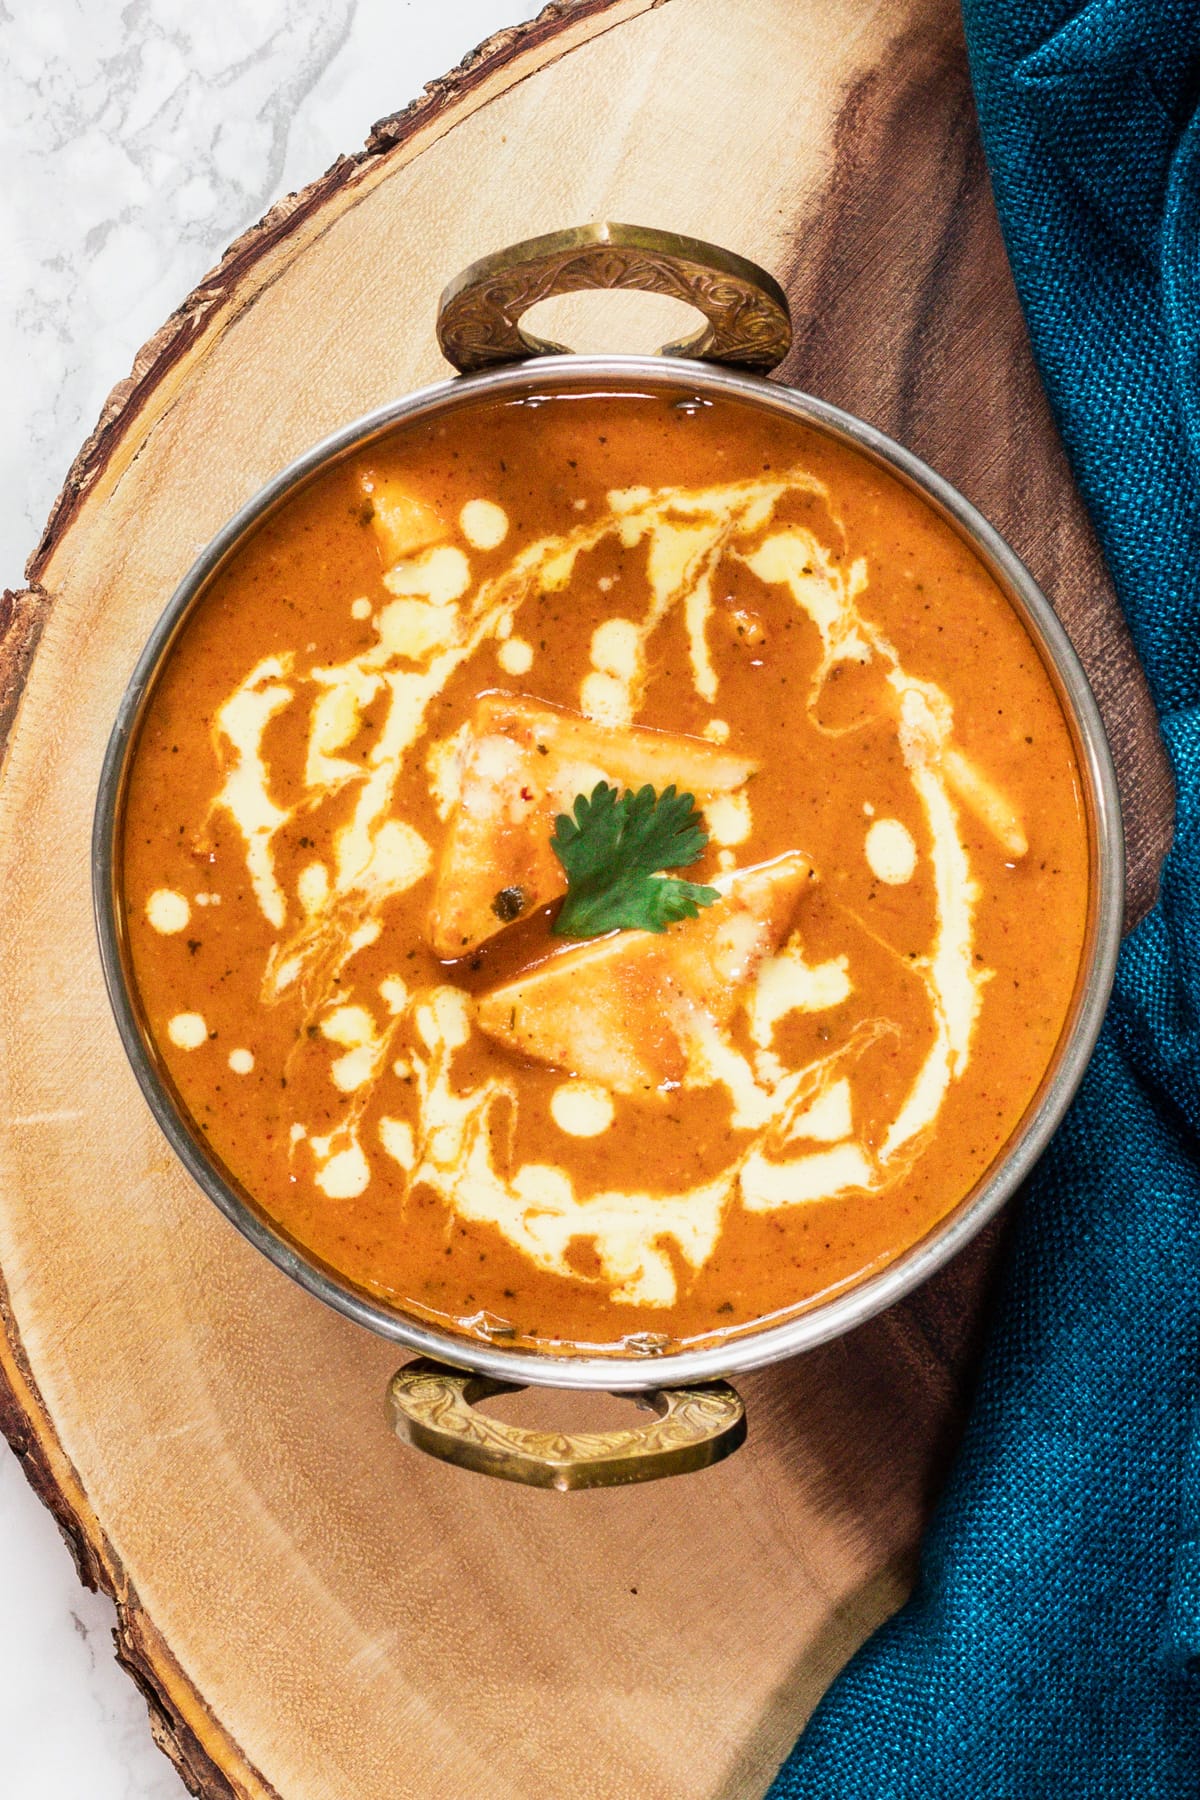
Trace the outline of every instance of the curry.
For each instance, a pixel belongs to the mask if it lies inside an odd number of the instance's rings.
[[[464,1335],[551,1352],[652,1350],[716,1342],[852,1284],[917,1242],[987,1174],[1039,1092],[1070,1018],[1089,914],[1089,835],[1071,734],[1039,653],[989,571],[929,503],[863,454],[795,419],[669,385],[574,384],[519,398],[462,400],[324,468],[261,522],[210,582],[165,663],[143,716],[126,792],[120,875],[137,1003],[179,1103],[235,1186],[306,1252],[394,1310]]]

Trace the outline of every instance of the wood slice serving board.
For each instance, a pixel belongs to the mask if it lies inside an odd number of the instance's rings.
[[[82,1577],[116,1596],[120,1655],[147,1694],[155,1733],[196,1793],[287,1800],[723,1800],[760,1795],[814,1703],[851,1650],[899,1603],[964,1407],[996,1231],[907,1304],[824,1350],[746,1380],[750,1444],[712,1472],[639,1490],[563,1496],[510,1488],[424,1460],[389,1437],[382,1399],[397,1351],[321,1307],[251,1251],[179,1170],[134,1087],[103,997],[90,917],[88,832],[100,757],[122,688],[150,626],[204,540],[278,467],[341,422],[441,373],[431,328],[440,286],[465,263],[509,241],[605,215],[714,239],[781,274],[799,326],[786,378],[866,416],[931,460],[1007,533],[1059,605],[1099,689],[1120,761],[1131,836],[1134,908],[1146,905],[1169,828],[1169,787],[1147,700],[1036,379],[991,207],[955,10],[943,0],[578,0],[496,40],[240,241],[141,354],[70,473],[21,594],[5,596],[0,667],[3,1046],[0,1053],[1,1422],[76,1552]],[[630,310],[614,329],[625,348],[647,348],[654,320]],[[579,342],[582,309],[552,327]]]

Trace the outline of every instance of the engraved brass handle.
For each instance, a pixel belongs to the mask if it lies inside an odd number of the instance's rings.
[[[519,1387],[423,1359],[404,1366],[393,1378],[387,1391],[393,1428],[404,1441],[434,1456],[484,1474],[532,1486],[562,1490],[622,1485],[690,1472],[718,1462],[741,1446],[746,1434],[745,1407],[736,1392],[722,1381],[631,1396],[656,1415],[652,1421],[628,1429],[593,1433],[546,1432],[504,1422],[475,1411],[476,1403],[491,1396],[522,1391]]]
[[[660,354],[710,360],[766,373],[787,355],[792,335],[787,298],[777,282],[755,263],[701,240],[632,225],[604,222],[541,236],[494,253],[470,265],[443,291],[436,330],[444,356],[460,371],[468,372],[533,356],[560,353],[566,348],[523,333],[518,322],[526,310],[545,298],[587,289],[630,289],[661,294],[687,302],[705,315],[707,324],[696,336],[664,347]]]

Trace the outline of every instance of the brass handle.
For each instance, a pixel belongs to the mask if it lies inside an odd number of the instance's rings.
[[[656,1415],[652,1421],[628,1429],[594,1433],[547,1432],[507,1423],[475,1411],[475,1403],[495,1395],[523,1391],[518,1386],[462,1372],[423,1358],[400,1369],[388,1387],[389,1408],[394,1429],[405,1442],[441,1459],[484,1474],[537,1487],[567,1490],[642,1482],[706,1467],[733,1453],[746,1438],[745,1408],[739,1395],[724,1382],[647,1392],[632,1397]]]
[[[788,300],[778,283],[758,265],[707,242],[638,226],[604,222],[545,235],[501,250],[470,265],[444,291],[439,306],[436,335],[444,355],[459,371],[468,372],[537,355],[561,353],[565,347],[534,338],[519,329],[523,312],[542,299],[586,289],[630,289],[666,295],[689,303],[705,315],[708,324],[694,337],[663,347],[662,355],[706,359],[766,373],[787,355],[792,336]]]

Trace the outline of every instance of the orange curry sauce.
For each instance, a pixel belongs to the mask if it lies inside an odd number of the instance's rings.
[[[734,400],[700,401],[668,388],[459,403],[318,474],[259,527],[210,585],[160,674],[134,754],[124,824],[122,879],[134,980],[146,1020],[183,1105],[220,1162],[283,1233],[373,1297],[445,1328],[548,1349],[710,1341],[854,1281],[922,1238],[983,1176],[1019,1123],[1054,1056],[1071,1004],[1088,916],[1089,840],[1071,738],[1043,663],[1009,604],[967,545],[900,481],[814,429]],[[555,814],[600,776],[633,787],[647,755],[655,788],[692,786],[712,836],[688,880],[723,883],[721,903],[657,938],[572,945],[548,930],[565,883],[546,847]],[[481,926],[478,901],[510,891]]]

